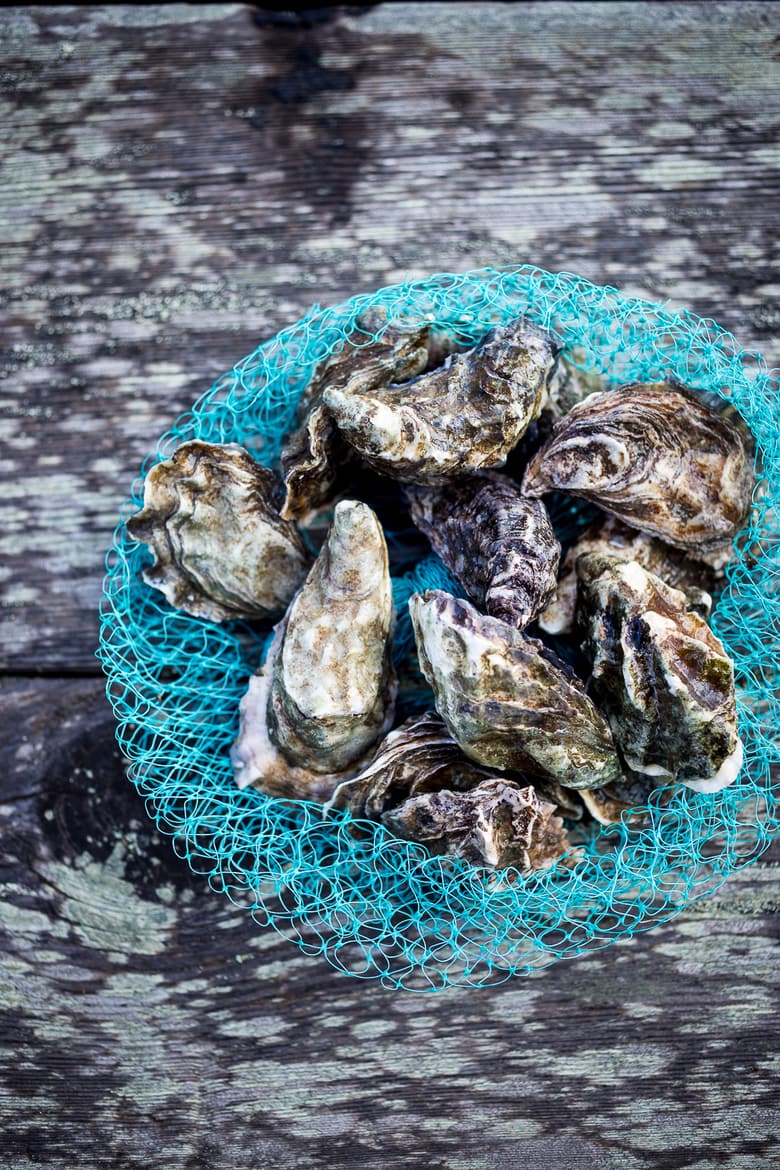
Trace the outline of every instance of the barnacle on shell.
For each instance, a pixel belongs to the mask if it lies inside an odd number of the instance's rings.
[[[689,607],[707,618],[712,606],[711,590],[715,587],[716,575],[711,566],[657,539],[629,527],[614,517],[605,515],[602,519],[590,526],[569,550],[562,564],[555,595],[539,616],[539,626],[544,632],[552,634],[568,634],[574,629],[577,588],[576,564],[578,557],[586,553],[601,552],[626,561],[634,560],[672,586],[685,592]]]
[[[521,874],[551,867],[570,847],[562,819],[555,814],[555,805],[540,798],[532,786],[522,787],[504,778],[485,779],[464,793],[445,789],[409,797],[399,807],[383,812],[382,822],[398,836],[423,843],[435,854],[451,853],[480,867],[491,868],[515,867]]]
[[[525,498],[514,483],[488,472],[480,476],[469,476],[445,485],[410,486],[406,489],[414,522],[427,536],[434,550],[454,574],[472,601],[493,616],[501,619],[521,630],[547,605],[555,591],[560,549],[542,500]]]
[[[748,438],[737,424],[697,399],[692,392],[670,383],[629,386],[591,395],[570,410],[526,468],[522,486],[527,495],[538,496],[555,489],[586,498],[630,525],[689,551],[717,549],[733,538],[747,519],[754,482],[753,462]]]
[[[218,621],[235,618],[279,616],[304,578],[311,559],[295,526],[279,518],[280,488],[274,474],[253,460],[245,449],[235,444],[222,445],[193,440],[182,444],[171,457],[150,468],[144,486],[144,508],[126,523],[131,539],[148,544],[156,561],[142,573],[147,583],[162,591],[172,605],[192,615]]]
[[[546,396],[548,379],[554,368],[558,349],[547,332],[522,318],[494,329],[473,350],[449,356],[443,366],[398,385],[361,386],[354,382],[325,387],[322,398],[347,442],[376,470],[407,482],[426,483],[466,474],[472,470],[499,466],[541,408]]]
[[[409,605],[421,669],[432,687],[437,710],[466,755],[485,766],[548,777],[573,789],[601,787],[619,776],[621,769],[608,725],[588,697],[580,681],[538,640],[527,637],[499,619],[480,614],[468,603],[436,590],[412,596]]]
[[[699,791],[717,791],[735,780],[742,762],[742,747],[737,732],[733,665],[722,644],[702,618],[686,609],[686,596],[634,562],[626,562],[598,553],[589,553],[577,559],[578,591],[577,620],[584,637],[584,648],[592,663],[591,691],[607,717],[616,741],[630,770],[663,781],[680,781]]]

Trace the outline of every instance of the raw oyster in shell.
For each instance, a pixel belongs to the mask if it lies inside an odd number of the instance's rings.
[[[522,488],[531,497],[558,490],[586,498],[630,525],[689,551],[713,549],[731,540],[747,520],[754,483],[753,462],[748,440],[740,427],[680,386],[663,383],[628,386],[608,392],[592,394],[571,410],[555,428],[550,439],[530,462],[523,477]]]
[[[585,639],[582,646],[592,663],[591,691],[607,716],[616,741],[630,770],[665,782],[679,781],[698,791],[715,792],[731,783],[736,777],[742,762],[742,746],[738,738],[733,666],[723,646],[702,618],[686,609],[686,596],[634,562],[626,562],[596,552],[579,557],[577,619]]]
[[[281,514],[286,519],[297,519],[329,498],[335,489],[340,470],[351,457],[351,451],[340,435],[330,410],[322,401],[323,391],[328,387],[340,388],[346,394],[369,391],[414,377],[445,357],[455,346],[444,333],[434,333],[429,325],[415,326],[399,322],[387,323],[386,314],[375,311],[363,316],[341,350],[321,363],[303,394],[298,410],[299,426],[288,438],[280,455],[286,494]],[[380,336],[369,340],[379,330]]]
[[[581,684],[541,642],[523,635],[505,622],[479,613],[472,605],[436,589],[412,596],[409,605],[421,669],[433,689],[436,708],[466,755],[485,766],[549,777],[573,789],[601,787],[620,776],[620,765],[607,723],[592,704]]]
[[[466,352],[451,355],[441,367],[400,385],[360,389],[355,386],[328,386],[323,392],[323,401],[330,410],[341,433],[362,458],[380,472],[406,482],[427,483],[501,465],[546,400],[548,378],[554,370],[558,349],[548,332],[522,318],[491,330],[479,345]]]
[[[429,539],[434,550],[456,577],[472,601],[490,614],[522,630],[548,604],[555,592],[560,549],[542,500],[525,498],[512,482],[490,474],[482,476],[471,476],[446,485],[412,486],[406,488],[413,520]]]
[[[706,619],[712,608],[711,590],[715,587],[716,574],[710,566],[659,540],[629,527],[612,516],[606,516],[589,527],[569,550],[563,562],[555,595],[539,616],[539,627],[548,634],[569,634],[574,629],[577,587],[576,564],[578,557],[587,553],[600,552],[628,561],[634,560],[673,587],[685,592],[689,607]]]
[[[451,853],[479,867],[496,868],[515,867],[521,874],[551,867],[570,847],[561,818],[555,815],[555,806],[539,797],[532,786],[521,787],[503,777],[484,780],[467,792],[443,790],[410,797],[398,808],[386,811],[382,816],[383,823],[398,836],[423,843],[435,854]]]
[[[377,517],[367,505],[354,501],[338,502],[329,535],[311,571],[287,612],[281,647],[274,664],[268,713],[270,738],[290,762],[322,773],[342,770],[365,753],[391,727],[397,685],[391,662],[391,644],[394,616],[386,543]]]
[[[131,539],[148,544],[156,562],[143,570],[144,581],[162,591],[172,605],[192,615],[217,621],[239,618],[280,616],[304,578],[311,559],[295,526],[279,518],[280,488],[273,473],[253,460],[245,449],[235,444],[222,445],[193,440],[182,444],[170,458],[155,465],[148,472],[144,487],[144,508],[126,523]]]

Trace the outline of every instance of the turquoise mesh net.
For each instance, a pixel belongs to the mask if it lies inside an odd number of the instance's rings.
[[[577,277],[524,267],[438,275],[359,296],[329,309],[316,308],[235,365],[165,434],[145,464],[121,515],[126,518],[141,505],[144,470],[190,438],[243,444],[259,461],[271,466],[295,414],[297,400],[318,361],[338,350],[361,313],[382,305],[390,318],[433,323],[475,343],[494,325],[522,314],[553,331],[576,364],[614,384],[672,378],[730,401],[748,423],[758,444],[760,475],[750,527],[742,533],[711,623],[736,663],[739,717],[746,762],[737,783],[714,796],[679,787],[654,791],[640,824],[595,827],[582,844],[583,860],[522,878],[509,871],[490,873],[394,837],[380,825],[367,823],[360,836],[349,830],[349,812],[324,817],[320,805],[272,798],[233,784],[228,752],[237,730],[239,701],[269,639],[246,623],[213,624],[176,611],[140,577],[149,552],[129,539],[121,521],[106,563],[100,651],[129,773],[156,824],[191,867],[253,916],[343,971],[397,988],[435,990],[454,984],[488,985],[594,949],[669,919],[689,902],[716,888],[731,872],[759,856],[779,827],[770,769],[778,761],[778,662],[780,658],[780,546],[777,541],[780,468],[777,384],[759,356],[744,352],[716,323],[623,295]],[[457,588],[441,562],[429,556],[393,582],[399,618],[395,654],[402,667],[413,646],[406,605],[411,592],[428,587]],[[430,706],[430,694],[413,670],[404,675],[400,705],[405,714]],[[561,505],[556,522],[573,533],[578,526],[578,509]]]

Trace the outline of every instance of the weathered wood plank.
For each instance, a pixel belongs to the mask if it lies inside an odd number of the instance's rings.
[[[5,147],[0,196],[4,334],[0,407],[4,483],[0,514],[2,665],[23,670],[93,669],[102,560],[119,507],[142,459],[162,430],[221,372],[308,307],[424,272],[531,261],[555,270],[563,268],[711,316],[778,362],[776,260],[778,213],[777,6],[754,4],[397,4],[333,11],[311,26],[256,25],[242,4],[4,9],[0,42],[0,102]]]
[[[5,1051],[0,1056],[0,1164],[18,1170],[114,1167],[227,1170],[358,1167],[549,1170],[552,1165],[597,1170],[774,1166],[779,1105],[776,1082],[778,849],[667,926],[603,952],[485,992],[454,990],[434,997],[392,992],[336,974],[210,891],[154,832],[113,747],[112,721],[98,680],[6,680],[2,687],[5,735],[0,740],[0,855],[4,858],[0,1003]]]

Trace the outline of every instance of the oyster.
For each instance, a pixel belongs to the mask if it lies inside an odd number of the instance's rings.
[[[143,572],[145,582],[162,591],[172,605],[192,615],[218,621],[237,618],[277,616],[282,613],[305,576],[311,559],[295,526],[280,519],[278,511],[280,488],[272,472],[254,461],[245,449],[235,444],[222,445],[193,440],[181,445],[171,457],[149,469],[144,486],[144,508],[126,523],[131,539],[148,544],[156,561]]]
[[[715,587],[715,573],[709,565],[635,529],[630,528],[611,516],[605,516],[584,532],[575,545],[570,548],[563,562],[555,596],[539,616],[538,622],[541,629],[550,634],[569,634],[574,627],[577,587],[576,564],[578,557],[586,553],[601,552],[627,561],[634,560],[672,586],[685,592],[689,608],[699,612],[702,617],[708,617],[712,606],[711,590]]]
[[[382,816],[383,823],[400,837],[424,843],[435,854],[451,853],[481,867],[495,868],[514,867],[521,873],[551,867],[570,847],[561,818],[555,815],[555,806],[539,797],[532,786],[522,787],[504,778],[485,779],[467,792],[443,790],[410,797],[399,808],[386,811]]]
[[[444,358],[455,346],[444,333],[434,333],[429,325],[419,326],[387,321],[386,314],[375,311],[361,317],[342,350],[321,363],[303,394],[298,410],[300,425],[287,440],[280,456],[287,495],[280,514],[287,520],[299,518],[329,498],[335,488],[339,472],[352,453],[340,435],[330,411],[321,398],[326,387],[338,387],[349,393],[375,390],[391,383],[410,379]]]
[[[433,690],[437,710],[466,755],[483,765],[547,777],[573,789],[600,787],[619,777],[621,770],[608,725],[587,696],[582,685],[540,641],[525,636],[501,620],[479,614],[470,604],[435,589],[412,597],[409,604],[421,668]]]
[[[672,384],[631,385],[613,391],[592,394],[576,406],[556,426],[550,439],[529,463],[522,481],[523,491],[534,497],[556,489],[586,498],[630,525],[686,550],[713,550],[730,541],[745,523],[750,506],[754,480],[750,445],[741,428],[697,399],[692,392]]]
[[[618,822],[625,811],[646,805],[653,783],[646,777],[625,777],[625,776],[602,788],[591,790],[583,790],[580,795],[586,808],[593,818],[600,823],[606,825]],[[628,818],[629,823],[638,823],[643,817],[643,813],[638,811]]]
[[[291,763],[325,773],[340,771],[365,753],[391,726],[396,686],[390,655],[394,616],[386,544],[377,517],[367,505],[354,501],[340,501],[335,508],[332,526],[320,554],[286,615],[280,649],[274,664],[268,711],[269,737]]]
[[[383,386],[329,385],[323,392],[323,400],[348,443],[376,470],[405,482],[429,483],[500,465],[542,407],[559,350],[548,333],[522,318],[491,330],[479,345],[464,353],[450,355],[441,367],[400,385]]]
[[[434,550],[452,571],[472,601],[494,616],[522,630],[547,604],[555,592],[560,549],[542,501],[525,498],[513,483],[496,476],[468,477],[446,485],[410,486],[407,490],[413,520],[429,539]]]
[[[607,716],[614,736],[630,770],[665,781],[679,781],[698,791],[715,792],[733,782],[742,763],[742,746],[738,738],[733,666],[721,642],[698,615],[687,611],[685,595],[635,563],[592,552],[580,557],[576,563],[579,582],[577,619],[585,638],[583,646],[592,663],[591,690]]]

